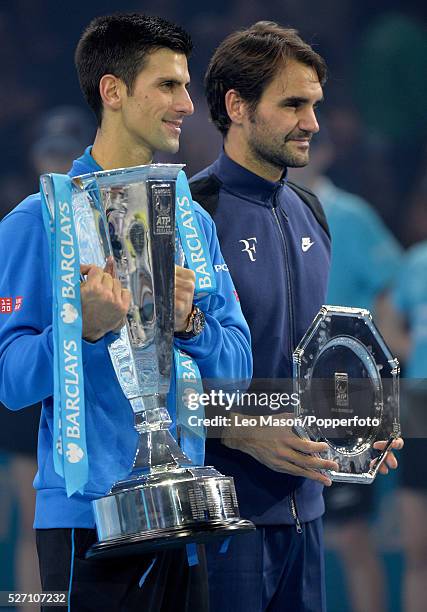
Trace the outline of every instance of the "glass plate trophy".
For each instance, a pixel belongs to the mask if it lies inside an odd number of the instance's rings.
[[[294,390],[298,393],[299,401],[296,411],[296,432],[303,437],[328,443],[329,449],[322,457],[338,462],[339,470],[325,472],[334,481],[362,483],[368,484],[372,483],[394,439],[400,436],[399,407],[399,363],[391,354],[384,340],[376,327],[368,310],[335,306],[323,306],[293,354],[294,370]],[[372,448],[375,441],[387,441],[385,449],[380,452]]]
[[[81,263],[91,263],[104,268],[108,257],[114,256],[116,274],[123,286],[131,292],[131,306],[128,313],[126,326],[121,330],[120,337],[108,347],[118,381],[134,412],[134,426],[139,435],[137,449],[132,471],[125,480],[114,483],[107,495],[92,502],[99,541],[88,551],[87,556],[100,558],[141,553],[151,550],[244,533],[254,528],[252,523],[240,518],[233,479],[222,475],[212,467],[195,466],[181,449],[169,431],[171,420],[166,407],[166,396],[170,387],[174,328],[175,202],[176,177],[183,166],[172,164],[153,164],[131,168],[97,172],[72,179],[72,205]],[[51,214],[53,193],[52,175],[44,175],[40,182]]]

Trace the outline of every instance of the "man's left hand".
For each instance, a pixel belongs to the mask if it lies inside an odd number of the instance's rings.
[[[195,274],[193,271],[176,265],[175,268],[175,332],[183,332],[187,327],[190,315],[192,311],[195,287]]]
[[[386,457],[379,469],[379,473],[384,474],[388,474],[389,469],[396,469],[398,466],[398,462],[394,454],[391,449],[397,450],[401,450],[404,446],[404,442],[402,438],[396,438],[391,445],[389,451],[387,452]],[[386,441],[378,441],[374,443],[373,448],[380,451],[384,450],[387,443]]]

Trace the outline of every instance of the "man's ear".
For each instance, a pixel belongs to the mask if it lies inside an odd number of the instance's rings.
[[[121,108],[122,101],[125,88],[124,83],[117,77],[111,74],[104,74],[100,80],[99,89],[100,94],[104,107],[113,110],[117,110]]]
[[[225,104],[227,112],[232,123],[239,125],[241,125],[244,119],[247,115],[247,106],[246,102],[242,99],[238,91],[230,88],[225,95]]]

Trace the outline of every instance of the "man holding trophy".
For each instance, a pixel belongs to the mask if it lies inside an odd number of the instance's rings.
[[[40,194],[28,197],[0,225],[0,257],[4,267],[0,278],[0,296],[10,296],[15,307],[0,319],[0,398],[13,411],[43,400],[38,449],[39,471],[34,482],[37,490],[36,515],[34,515],[43,591],[69,591],[71,610],[202,610],[207,608],[207,584],[203,558],[199,564],[188,562],[185,547],[104,561],[84,557],[97,540],[91,502],[101,501],[97,513],[104,514],[103,500],[113,486],[117,494],[117,512],[107,516],[108,529],[119,515],[122,520],[137,441],[128,399],[132,394],[124,393],[133,366],[123,332],[127,319],[131,347],[147,344],[147,329],[160,344],[151,343],[150,350],[159,348],[158,363],[161,370],[165,359],[155,324],[161,314],[158,304],[166,296],[156,295],[145,269],[152,270],[152,278],[158,276],[145,246],[149,237],[146,218],[139,211],[133,215],[132,227],[121,236],[120,199],[124,193],[116,181],[117,170],[151,163],[155,151],[177,152],[183,119],[194,111],[187,89],[189,81],[187,62],[192,47],[190,37],[180,28],[161,19],[139,15],[115,15],[95,19],[84,32],[76,51],[76,68],[84,95],[98,118],[98,129],[93,146],[74,162],[69,176],[109,174],[114,178],[108,194],[116,222],[108,223],[110,255],[127,269],[127,287],[110,258],[105,265],[86,259],[80,269],[80,300],[71,304],[76,288],[70,280],[74,272],[70,246],[73,238],[66,201],[59,199],[56,217],[47,221]],[[216,295],[194,295],[197,280],[193,271],[177,265],[175,273],[175,321],[176,346],[196,361],[203,378],[245,380],[251,377],[250,335],[236,297],[229,272],[225,271],[212,219],[198,207],[194,210],[216,272]],[[169,422],[165,406],[147,408],[151,396],[140,398],[141,389],[132,396],[137,431],[148,440],[163,439],[165,443],[138,449],[138,460],[143,464],[143,451],[163,465],[160,456],[173,446],[165,429]],[[67,298],[56,323],[51,311],[57,297],[49,261],[52,257],[45,229],[58,222],[70,241],[62,244],[62,277],[69,285],[61,290]],[[63,343],[64,355],[57,354],[62,326],[80,320],[85,419],[77,397],[79,368],[74,366],[74,340]],[[170,184],[153,180],[150,186],[158,238],[170,233],[165,195],[171,193]],[[86,450],[71,440],[63,449],[61,441],[85,431],[87,442],[87,473],[72,485],[58,473],[57,461],[63,461],[70,474],[86,461]],[[61,358],[65,369],[65,381],[59,378],[69,396],[62,407],[66,419],[55,421],[57,378],[54,374]],[[146,375],[153,363],[136,364]],[[157,418],[155,431],[143,419]],[[131,364],[131,371],[123,366],[122,352]],[[173,397],[168,396],[168,409],[174,413]],[[84,246],[85,236],[79,235],[79,245]],[[97,230],[104,228],[101,214]],[[140,494],[145,503],[150,501],[145,493]],[[237,506],[230,497],[230,510]],[[134,307],[135,295],[141,303]],[[173,458],[180,453],[173,447]],[[193,503],[200,509],[200,498]]]
[[[322,88],[326,80],[326,66],[323,58],[301,39],[295,30],[265,21],[231,34],[216,49],[205,76],[206,96],[212,120],[224,138],[224,148],[215,162],[191,180],[192,194],[214,218],[225,257],[234,279],[251,332],[254,358],[254,391],[263,390],[266,383],[276,390],[287,391],[292,387],[293,354],[325,299],[330,257],[330,237],[321,204],[313,193],[287,180],[286,168],[305,166],[309,161],[310,140],[319,130],[315,109],[323,98]],[[209,579],[212,610],[254,612],[289,610],[296,612],[320,612],[326,610],[321,516],[324,510],[321,485],[331,486],[331,475],[339,466],[324,436],[310,439],[287,425],[265,434],[262,426],[224,430],[223,440],[208,440],[207,455],[214,464],[234,476],[242,512],[257,525],[256,532],[232,540],[226,554],[220,556],[215,543],[208,550]],[[394,455],[389,453],[386,464],[393,469],[398,465]],[[393,440],[393,448],[401,448],[402,440]],[[345,360],[338,360],[336,367],[345,369]],[[384,449],[386,442],[376,442],[376,449]],[[386,474],[387,466],[381,463],[379,470]],[[309,358],[317,354],[315,349],[308,351]]]

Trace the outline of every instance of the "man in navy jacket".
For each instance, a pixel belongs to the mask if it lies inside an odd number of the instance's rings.
[[[286,168],[307,165],[309,158],[310,139],[319,129],[314,110],[322,98],[322,86],[326,79],[326,67],[323,59],[293,31],[270,22],[260,22],[247,29],[233,33],[223,41],[214,54],[205,77],[206,94],[212,120],[224,137],[224,149],[216,161],[191,180],[192,196],[210,212],[215,221],[224,256],[233,278],[251,331],[254,359],[254,388],[260,388],[257,379],[281,379],[282,390],[289,390],[292,373],[292,353],[324,301],[326,293],[330,255],[330,238],[322,208],[314,194],[287,181]],[[267,611],[318,612],[325,610],[324,578],[321,517],[324,510],[321,487],[332,483],[320,470],[337,468],[335,463],[320,457],[327,444],[300,439],[289,427],[281,427],[276,434],[263,435],[258,427],[241,427],[232,432],[225,430],[222,440],[208,440],[207,459],[225,473],[234,475],[242,514],[257,523],[256,533],[233,539],[226,553],[218,554],[217,546],[210,547],[208,561],[212,611],[254,612]],[[291,404],[284,410],[292,413]]]

